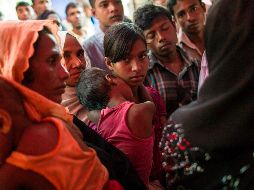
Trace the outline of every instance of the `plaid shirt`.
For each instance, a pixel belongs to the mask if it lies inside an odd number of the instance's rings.
[[[167,112],[167,116],[168,116],[181,105],[187,104],[196,99],[197,95],[198,83],[200,67],[198,61],[191,61],[180,47],[177,46],[177,51],[180,55],[184,63],[184,67],[178,76],[167,68],[157,60],[155,56],[151,52],[149,53],[150,63],[145,81],[145,85],[151,86],[158,90],[166,106]]]

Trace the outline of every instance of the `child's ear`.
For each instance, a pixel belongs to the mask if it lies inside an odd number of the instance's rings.
[[[113,71],[112,63],[108,57],[106,57],[105,56],[104,61],[106,65],[109,70]]]

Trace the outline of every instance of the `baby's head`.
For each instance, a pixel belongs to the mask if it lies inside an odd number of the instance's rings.
[[[77,87],[77,94],[81,104],[85,106],[89,111],[96,110],[100,110],[106,107],[109,101],[109,93],[111,89],[111,86],[106,77],[109,73],[106,71],[98,68],[92,67],[94,68],[87,69],[82,72]]]
[[[81,74],[79,82],[77,86],[77,94],[81,104],[85,106],[89,111],[96,110],[100,110],[107,107],[107,106],[109,102],[112,97],[122,97],[122,99],[130,100],[134,97],[133,96],[131,89],[126,82],[125,82],[120,78],[115,76],[107,71],[97,68],[93,67],[85,70]]]

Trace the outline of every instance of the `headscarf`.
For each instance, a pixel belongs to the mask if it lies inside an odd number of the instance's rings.
[[[220,0],[213,5],[208,15],[205,31],[205,45],[210,75],[204,83],[200,90],[198,100],[175,111],[172,116],[172,120],[176,123],[182,123],[187,139],[191,142],[192,146],[198,146],[204,148],[209,151],[228,148],[245,147],[253,147],[254,141],[254,127],[253,129],[254,116],[254,42],[253,38],[254,34],[254,0]]]
[[[76,39],[77,39],[78,43],[80,44],[81,48],[83,48],[82,44],[80,42],[75,36],[70,33],[66,31],[58,31],[57,33],[60,38],[60,46],[62,50],[63,50],[66,38],[67,33],[68,34],[72,36]],[[86,63],[86,68],[91,68],[91,63],[90,59],[87,54],[86,50],[84,48],[84,55]]]
[[[48,28],[55,37],[58,43],[60,42],[57,33],[57,27],[52,21],[48,20],[41,21],[37,20],[31,20],[27,21],[8,21],[0,22],[0,76],[8,80],[22,95],[24,99],[24,104],[27,112],[30,118],[36,121],[39,121],[45,117],[52,116],[58,117],[62,119],[67,122],[71,123],[72,119],[70,115],[66,111],[64,107],[50,100],[36,92],[22,85],[21,82],[24,77],[24,73],[29,67],[29,58],[33,55],[34,51],[33,45],[37,40],[39,35],[38,32],[44,29],[42,28],[44,27]]]
[[[76,87],[66,86],[65,91],[65,92],[62,96],[62,100],[61,104],[66,107],[70,114],[76,115],[78,118],[87,124],[89,124],[88,115],[87,117],[88,110],[82,105],[81,105],[77,96],[77,92]],[[58,34],[60,36],[61,42],[61,47],[63,51],[67,33],[75,38],[80,43],[77,38],[68,32],[64,31],[59,31]],[[86,69],[89,68],[91,68],[91,63],[89,58],[87,55],[86,51],[84,49],[84,55],[86,63]],[[80,44],[81,48],[83,48],[82,45],[83,44]],[[64,63],[64,60],[63,61]]]

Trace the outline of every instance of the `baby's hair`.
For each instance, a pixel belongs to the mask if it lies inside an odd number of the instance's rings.
[[[106,107],[109,101],[109,93],[111,89],[110,85],[106,78],[106,75],[110,72],[94,67],[87,69],[82,72],[77,87],[77,95],[81,104],[85,106],[89,111],[98,110],[100,110]]]

